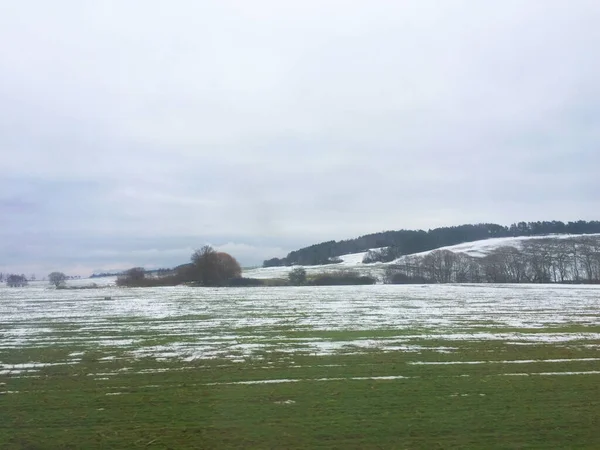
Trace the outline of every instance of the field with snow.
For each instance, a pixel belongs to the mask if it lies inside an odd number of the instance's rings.
[[[599,448],[600,381],[600,286],[470,285],[229,288],[214,289],[181,287],[126,289],[111,286],[90,290],[56,291],[39,282],[27,288],[0,288],[0,400],[5,419],[0,422],[0,448],[348,448],[551,448]]]

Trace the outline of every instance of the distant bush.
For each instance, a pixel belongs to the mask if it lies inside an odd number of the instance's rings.
[[[333,272],[316,275],[311,276],[307,283],[315,286],[336,285],[368,285],[376,283],[376,279],[368,276],[362,276],[356,272],[348,271],[341,271],[337,272]]]
[[[68,286],[64,284],[61,284],[56,287],[56,289],[61,290],[80,290],[93,289],[97,289],[99,288],[97,284],[95,283],[91,283],[93,284],[82,286]]]
[[[204,286],[227,286],[232,279],[241,277],[242,270],[237,260],[227,253],[215,251],[211,246],[205,246],[193,253],[191,259],[194,266],[195,276],[193,280]]]
[[[385,284],[427,284],[432,283],[432,281],[422,276],[410,276],[400,271],[391,268],[387,268],[385,272],[383,280]]]
[[[178,273],[165,276],[146,276],[146,272],[143,268],[138,267],[127,270],[116,279],[116,286],[127,287],[148,287],[171,286],[181,284],[186,280]]]
[[[64,284],[67,278],[67,277],[64,273],[60,272],[53,272],[48,275],[48,279],[50,283],[50,284],[54,284],[56,288],[58,288]]]
[[[8,287],[23,287],[28,285],[28,281],[26,277],[22,275],[11,274],[7,276],[6,281]]]
[[[135,267],[126,271],[116,279],[116,286],[125,286],[129,287],[140,286],[146,286],[145,270],[140,267]]]
[[[306,283],[307,278],[306,271],[303,267],[298,267],[293,269],[293,270],[289,272],[288,277],[290,284],[295,285],[302,285]]]
[[[366,264],[378,262],[390,262],[396,259],[400,256],[398,251],[399,250],[391,247],[374,250],[369,250],[363,258],[362,263]]]
[[[117,278],[116,285],[126,287],[147,287],[184,285],[195,286],[229,286],[232,279],[241,278],[241,268],[236,260],[231,255],[221,252],[216,252],[211,246],[205,246],[201,249],[196,251],[191,258],[191,263],[181,265],[172,270],[163,269],[149,273],[140,267],[129,269]]]
[[[285,261],[284,259],[276,258],[272,258],[263,262],[263,267],[274,267],[283,266],[285,265]]]

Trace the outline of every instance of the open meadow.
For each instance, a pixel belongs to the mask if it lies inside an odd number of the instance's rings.
[[[41,283],[25,288],[0,288],[0,449],[185,448],[333,448],[348,449],[393,448],[541,448],[600,448],[600,286],[520,285],[469,285],[230,288],[105,288],[84,290],[54,290]]]

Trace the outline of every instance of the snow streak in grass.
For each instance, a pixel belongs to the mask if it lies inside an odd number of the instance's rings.
[[[598,311],[599,286],[478,285],[303,287],[228,289],[190,288],[186,287],[127,289],[113,287],[100,290],[58,291],[41,285],[18,289],[0,288],[0,373],[34,372],[46,366],[43,362],[21,367],[2,360],[9,352],[36,349],[69,349],[63,357],[53,360],[53,364],[74,364],[99,352],[96,359],[108,364],[115,359],[149,358],[188,361],[223,357],[238,361],[267,354],[302,354],[321,355],[358,353],[375,350],[409,352],[417,353],[432,349],[443,353],[454,352],[453,343],[463,341],[500,341],[518,345],[546,343],[567,344],[576,341],[581,345],[598,346],[600,318]]]

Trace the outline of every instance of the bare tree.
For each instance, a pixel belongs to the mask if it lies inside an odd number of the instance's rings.
[[[125,271],[123,275],[118,277],[116,283],[120,286],[139,287],[144,285],[146,272],[142,267],[135,267]]]
[[[593,237],[586,237],[555,239],[551,238],[529,240],[522,242],[522,248],[507,246],[497,248],[482,258],[475,258],[465,254],[451,252],[447,250],[435,250],[423,256],[404,256],[396,263],[387,267],[384,277],[384,283],[403,283],[417,281],[435,283],[462,282],[521,283],[527,282],[544,283],[573,281],[600,282],[600,239]]]
[[[65,281],[66,281],[67,277],[64,273],[60,272],[53,272],[48,275],[48,279],[50,283],[55,285],[56,289],[57,288],[61,286],[64,285]]]
[[[297,267],[295,268],[289,272],[288,276],[289,282],[293,285],[302,285],[306,283],[307,277],[306,270],[302,267]]]
[[[216,252],[212,247],[207,245],[196,251],[192,255],[191,259],[194,266],[195,276],[195,280],[205,286],[222,286],[227,284],[233,278],[241,277],[241,268],[237,260],[227,253],[221,252]]]
[[[576,282],[580,280],[579,269],[579,260],[578,245],[576,239],[571,239],[569,243],[570,243],[571,253],[572,257],[572,261],[571,268],[572,266],[573,275],[572,279]]]
[[[598,281],[600,277],[600,244],[596,240],[586,237],[577,239],[577,245],[580,257],[579,260],[588,282]]]
[[[458,283],[462,283],[473,282],[470,276],[470,272],[472,265],[472,257],[464,253],[456,253],[454,276],[454,281]]]
[[[552,262],[555,272],[558,276],[557,282],[564,282],[568,280],[572,271],[572,258],[571,251],[572,247],[564,240],[556,241],[551,244],[552,250]]]
[[[27,286],[28,283],[26,277],[22,275],[11,274],[6,277],[6,282],[9,287],[22,287]]]
[[[548,240],[540,239],[534,239],[536,240],[524,241],[523,244],[523,252],[528,262],[529,268],[531,272],[530,277],[530,281],[536,283],[548,283],[552,281],[552,261],[551,248],[548,244]]]

